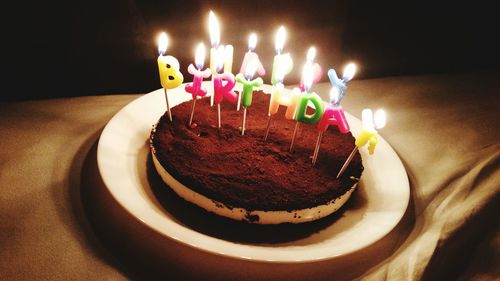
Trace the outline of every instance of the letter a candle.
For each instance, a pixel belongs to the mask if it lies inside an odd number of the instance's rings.
[[[339,103],[344,97],[347,86],[347,82],[351,80],[354,76],[356,68],[354,64],[350,63],[344,68],[343,79],[338,78],[334,69],[330,69],[328,73],[332,86],[329,94],[330,104],[325,110],[325,112],[318,124],[318,128],[319,132],[312,160],[313,166],[316,163],[321,144],[323,133],[328,129],[329,125],[336,125],[341,133],[346,133],[350,130],[343,110]]]
[[[385,126],[386,122],[386,115],[384,111],[380,109],[376,111],[374,116],[371,109],[364,109],[362,112],[362,129],[358,136],[356,137],[355,146],[340,170],[336,177],[338,179],[344,172],[352,160],[358,149],[368,144],[368,150],[370,155],[373,155],[376,145],[378,142],[377,134],[377,130],[381,129]]]
[[[180,66],[178,60],[174,57],[169,55],[165,55],[167,49],[168,43],[168,38],[165,32],[161,32],[158,38],[158,49],[159,55],[157,61],[158,67],[159,69],[160,81],[165,93],[166,104],[169,118],[172,122],[172,116],[169,104],[167,89],[173,89],[179,87],[183,82],[183,75],[179,70]]]

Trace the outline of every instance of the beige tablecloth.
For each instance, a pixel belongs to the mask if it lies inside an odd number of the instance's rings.
[[[352,81],[342,106],[359,119],[362,108],[384,108],[388,114],[388,124],[380,133],[394,148],[406,167],[411,186],[410,206],[400,224],[382,240],[359,252],[340,259],[311,264],[275,265],[236,261],[211,256],[181,245],[173,246],[170,259],[155,260],[155,252],[166,250],[142,247],[138,239],[147,240],[154,246],[154,233],[145,232],[118,208],[111,207],[114,219],[101,217],[99,206],[112,205],[107,197],[97,198],[88,195],[99,191],[100,179],[95,165],[96,143],[105,124],[119,109],[141,95],[112,95],[4,103],[0,103],[0,280],[109,280],[162,278],[166,279],[223,280],[238,278],[244,280],[347,280],[360,278],[370,280],[487,280],[500,278],[499,244],[500,129],[500,72],[491,71],[478,73],[429,75]],[[330,84],[324,83],[314,86],[318,93],[327,93]],[[133,230],[142,231],[137,237],[130,234]]]

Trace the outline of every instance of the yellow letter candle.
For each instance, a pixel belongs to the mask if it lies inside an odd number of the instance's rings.
[[[380,109],[376,111],[374,116],[371,109],[364,109],[362,112],[362,129],[356,139],[355,143],[355,147],[338,173],[336,178],[340,177],[348,166],[358,149],[368,144],[368,150],[370,155],[373,155],[377,142],[378,144],[377,131],[378,129],[382,129],[386,123],[386,115],[384,111]]]
[[[159,55],[157,60],[159,72],[160,80],[162,87],[164,88],[167,108],[168,113],[170,121],[172,121],[172,117],[167,94],[167,89],[173,89],[179,87],[183,82],[183,76],[179,69],[180,67],[178,60],[174,57],[169,55],[165,56],[168,44],[168,39],[167,34],[163,32],[159,35],[158,42],[158,49]]]

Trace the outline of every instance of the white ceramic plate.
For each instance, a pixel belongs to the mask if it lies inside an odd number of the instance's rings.
[[[405,213],[409,200],[409,182],[405,169],[396,153],[386,141],[380,136],[375,155],[369,156],[365,149],[360,150],[365,168],[358,189],[340,214],[332,220],[313,226],[303,226],[305,232],[292,238],[269,241],[254,241],[225,238],[224,231],[235,232],[230,228],[247,227],[237,223],[215,223],[216,230],[204,231],[205,226],[186,222],[168,208],[169,202],[158,198],[154,190],[154,183],[148,177],[149,136],[152,126],[165,111],[165,99],[163,89],[159,89],[134,100],[117,113],[109,122],[102,132],[98,145],[97,156],[99,170],[106,186],[114,198],[131,214],[146,226],[155,230],[165,237],[208,252],[234,258],[279,263],[308,262],[334,258],[354,252],[370,245],[382,238],[394,228]],[[169,100],[172,107],[187,100],[191,97],[180,88],[169,91]],[[346,112],[353,134],[357,136],[361,127],[361,121]],[[191,220],[205,221],[204,213],[190,217]],[[285,231],[271,232],[274,235],[287,235]],[[262,90],[270,92],[271,86],[263,85]],[[208,83],[204,86],[210,87]]]

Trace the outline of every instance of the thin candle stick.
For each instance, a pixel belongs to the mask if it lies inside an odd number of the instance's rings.
[[[313,165],[314,166],[317,160],[317,159],[319,152],[322,138],[323,134],[322,130],[318,135],[318,136],[315,148],[313,155],[312,163]]]
[[[197,98],[195,96],[193,100],[191,115],[190,116],[189,126],[191,126],[194,114],[195,107]]]
[[[292,139],[290,146],[289,151],[292,152],[296,136],[299,126],[300,122],[297,121],[296,124],[293,134]]]
[[[266,127],[266,132],[265,136],[264,141],[267,141],[268,135],[270,130],[270,126],[272,118],[273,115],[271,113],[268,118],[267,129]]]
[[[347,159],[345,163],[344,163],[336,177],[337,180],[340,176],[341,176],[348,166],[350,162],[351,162],[355,155],[358,150],[358,148],[356,145],[355,147],[350,154]]]
[[[170,108],[169,103],[168,97],[167,90],[168,89],[164,88],[166,103],[168,113],[170,121],[171,123],[172,121],[172,116]]]
[[[244,108],[243,116],[243,120],[242,129],[241,135],[244,135],[245,131],[246,117],[247,108],[246,107],[242,107]]]
[[[221,115],[220,108],[220,104],[221,103],[217,104],[217,108],[218,122],[218,128],[221,128]]]
[[[214,76],[212,73],[211,79],[212,95],[211,93],[210,100],[210,106],[212,107],[214,104],[214,97],[215,93],[214,84]]]
[[[242,91],[238,91],[238,96],[237,107],[237,111],[241,110],[240,109],[241,103],[241,99]]]

